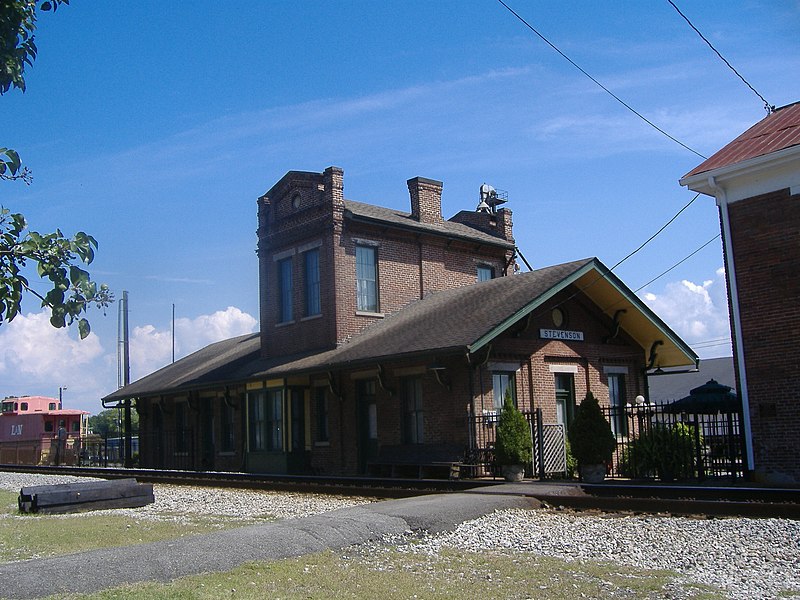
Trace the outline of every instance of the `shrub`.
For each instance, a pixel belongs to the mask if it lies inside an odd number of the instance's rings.
[[[495,456],[499,465],[524,465],[532,462],[532,445],[530,427],[524,416],[514,405],[509,392],[507,392],[504,401],[504,405],[499,417],[496,434]]]
[[[572,453],[579,465],[595,465],[610,462],[616,447],[616,439],[608,422],[604,417],[597,401],[591,392],[588,392],[585,398],[577,408],[576,415],[570,426],[568,435]]]
[[[577,461],[571,449],[569,439],[565,439],[565,444],[566,466],[566,477],[570,479],[574,479],[578,471],[577,466]]]
[[[640,433],[623,455],[621,466],[622,473],[629,477],[648,477],[657,476],[660,480],[689,479],[695,475],[695,458],[697,443],[695,428],[684,423],[676,423],[672,425],[654,424]]]

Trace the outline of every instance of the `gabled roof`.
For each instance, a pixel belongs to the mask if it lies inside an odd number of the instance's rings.
[[[681,182],[686,179],[702,173],[725,167],[764,155],[773,153],[794,146],[800,145],[800,101],[778,109],[750,128],[681,178]]]
[[[345,218],[368,223],[379,224],[401,229],[412,230],[445,237],[458,239],[510,249],[514,249],[514,243],[505,239],[457,222],[443,220],[437,223],[422,222],[413,218],[410,213],[345,199]]]
[[[300,357],[258,358],[258,333],[211,345],[106,397],[105,401],[205,387],[239,381],[272,378],[373,364],[380,361],[417,356],[474,353],[538,309],[543,309],[547,302],[562,291],[585,295],[611,318],[620,310],[625,310],[620,326],[647,352],[656,344],[658,360],[653,366],[665,367],[695,365],[697,355],[598,260],[591,258],[433,293],[378,321],[338,348]]]

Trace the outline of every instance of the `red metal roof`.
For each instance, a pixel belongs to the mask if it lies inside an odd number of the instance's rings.
[[[778,109],[753,126],[684,176],[682,179],[708,171],[723,167],[800,144],[800,101]]]

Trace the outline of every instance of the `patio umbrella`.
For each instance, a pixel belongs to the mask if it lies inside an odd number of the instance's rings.
[[[678,413],[682,412],[708,414],[741,412],[741,404],[737,394],[733,392],[731,387],[720,384],[712,378],[711,380],[699,387],[692,389],[689,395],[666,406],[664,411],[672,413]]]

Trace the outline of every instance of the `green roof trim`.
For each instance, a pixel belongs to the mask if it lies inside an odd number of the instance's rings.
[[[468,352],[472,354],[476,352],[482,348],[545,302],[579,279],[586,273],[593,268],[594,259],[589,263],[577,270],[567,277],[563,279],[556,285],[548,289],[545,293],[541,294],[516,312],[505,319],[493,329],[468,346]]]

